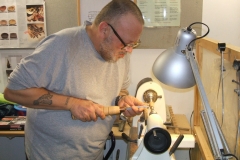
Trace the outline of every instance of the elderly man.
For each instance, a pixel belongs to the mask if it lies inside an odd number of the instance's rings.
[[[113,0],[104,7],[97,16],[93,23],[87,21],[81,26],[65,29],[49,36],[40,42],[33,53],[22,60],[9,77],[9,83],[3,94],[6,99],[28,107],[27,112],[27,120],[25,134],[25,146],[28,159],[56,159],[80,159],[84,160],[103,159],[103,150],[105,142],[116,118],[115,116],[106,116],[103,111],[103,107],[117,105],[121,108],[132,107],[132,109],[124,112],[125,116],[134,116],[141,113],[143,109],[138,109],[136,105],[143,105],[143,103],[132,96],[128,95],[127,89],[130,82],[129,72],[130,62],[130,54],[134,46],[138,45],[140,36],[143,29],[144,21],[141,13],[136,4],[129,0]],[[73,115],[77,120],[72,120],[71,115]]]

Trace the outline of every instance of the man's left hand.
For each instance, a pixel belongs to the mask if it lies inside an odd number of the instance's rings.
[[[131,115],[131,117],[136,115],[140,115],[143,112],[144,108],[139,108],[136,106],[140,106],[147,105],[136,98],[132,96],[128,95],[125,96],[124,96],[119,100],[118,105],[120,108],[120,110],[126,110],[122,113],[127,117],[130,117]],[[130,106],[130,110],[129,108]],[[127,108],[129,109],[126,109]]]

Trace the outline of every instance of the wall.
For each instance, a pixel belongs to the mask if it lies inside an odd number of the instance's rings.
[[[172,46],[175,40],[176,34],[180,28],[183,28],[188,26],[194,22],[201,22],[202,18],[202,6],[203,0],[191,0],[189,1],[181,0],[181,11],[180,26],[166,27],[148,28],[144,28],[141,38],[142,43],[140,47],[138,48],[145,49],[159,49],[168,48]],[[201,25],[199,25],[193,29],[197,30],[198,35],[201,35]],[[148,38],[151,37],[151,39]]]
[[[77,0],[64,1],[60,0],[48,0],[44,2],[46,2],[47,26],[47,31],[48,35],[49,35],[58,31],[65,28],[77,26],[78,23],[77,18]]]
[[[175,33],[177,33],[180,28],[189,26],[192,23],[201,21],[202,17],[202,6],[203,0],[192,0],[190,1],[181,1],[181,13],[180,26],[166,27],[144,28],[141,38],[142,44],[139,48],[158,49],[166,48],[170,47],[173,43],[175,39]],[[47,17],[47,26],[49,34],[53,33],[63,27],[69,27],[77,25],[77,17],[76,19],[77,13],[77,1],[80,1],[81,6],[81,0],[72,0],[64,3],[60,0],[52,0],[50,1],[46,1],[46,8],[48,16]],[[201,26],[195,27],[195,29],[200,36],[201,34]],[[59,16],[59,12],[62,12],[61,16]],[[151,35],[151,39],[147,38]],[[159,41],[163,39],[165,41]],[[56,4],[58,4],[57,6],[56,8]]]
[[[240,12],[239,8],[240,4],[240,0],[227,0],[229,1],[221,0],[216,1],[214,0],[203,0],[203,5],[202,22],[206,23],[210,28],[210,32],[208,36],[210,38],[212,38],[219,41],[220,42],[225,42],[225,43],[234,45],[240,47],[240,32],[239,28],[240,24],[240,17],[239,19]],[[204,34],[204,31],[201,33]]]

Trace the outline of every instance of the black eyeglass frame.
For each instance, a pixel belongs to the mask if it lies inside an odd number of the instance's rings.
[[[124,47],[129,47],[133,48],[137,47],[140,43],[141,41],[140,40],[135,44],[126,44],[119,35],[113,27],[113,26],[108,23],[107,23],[111,28],[112,29],[114,33],[118,38],[124,46],[122,49],[126,48]]]

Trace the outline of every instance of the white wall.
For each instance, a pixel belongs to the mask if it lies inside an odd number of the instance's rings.
[[[212,38],[220,42],[223,42],[227,44],[231,44],[240,47],[240,1],[238,0],[227,0],[229,1],[223,0],[217,0],[219,1],[213,0],[203,0],[203,7],[202,22],[207,24],[210,28],[210,32],[208,36],[210,38]],[[205,33],[203,30],[203,34]]]

